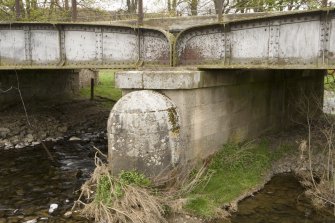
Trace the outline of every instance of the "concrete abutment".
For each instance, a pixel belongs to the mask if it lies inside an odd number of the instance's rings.
[[[123,169],[137,169],[150,175],[154,175],[173,166],[192,160],[202,159],[212,154],[228,142],[239,142],[259,136],[267,132],[280,130],[289,126],[295,120],[303,118],[304,114],[297,112],[297,107],[302,105],[301,100],[312,99],[317,101],[309,104],[319,110],[318,105],[322,105],[324,71],[320,70],[209,70],[205,71],[193,70],[144,70],[142,71],[121,71],[116,74],[116,85],[123,90],[123,96],[111,112],[108,124],[109,156],[110,168],[116,173]],[[169,116],[170,110],[174,112],[176,118],[172,120]],[[152,163],[151,160],[165,160],[159,163]],[[178,126],[178,130],[174,131],[174,126]]]
[[[14,88],[17,88],[17,76],[19,81],[22,96],[25,101],[34,100],[58,100],[61,98],[66,98],[71,97],[79,93],[79,89],[82,87],[89,86],[91,77],[98,80],[98,71],[86,69],[78,70],[67,70],[4,70],[0,71],[0,89],[3,91],[13,88],[14,89],[4,92],[0,92],[0,109],[1,109],[14,104],[20,103],[20,97],[18,91]]]

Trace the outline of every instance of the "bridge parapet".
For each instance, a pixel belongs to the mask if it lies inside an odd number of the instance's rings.
[[[195,66],[199,68],[256,68],[301,69],[318,69],[335,68],[335,9],[324,11],[320,10],[283,14],[244,19],[243,20],[192,27],[181,32],[177,38],[174,48],[174,62],[175,66]]]
[[[92,68],[96,67],[101,68],[135,68],[139,66],[171,66],[171,35],[158,29],[136,28],[129,26],[122,26],[91,24],[78,24],[64,23],[60,24],[38,23],[18,23],[6,24],[2,23],[0,26],[0,69],[13,69],[26,68],[30,69],[49,68],[53,69],[66,68]]]
[[[335,69],[335,9],[307,11],[269,15],[192,27],[180,32],[175,41],[172,34],[165,31],[153,28],[135,27],[123,25],[60,23],[55,24],[45,23],[0,23],[0,69],[41,69],[104,68],[124,68],[128,69],[142,67],[186,67],[212,69],[236,68],[241,69],[249,68],[262,69]]]

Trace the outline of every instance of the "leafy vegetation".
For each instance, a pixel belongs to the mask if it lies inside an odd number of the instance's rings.
[[[335,71],[333,70],[329,70],[327,75],[325,76],[324,80],[324,84],[325,90],[331,91],[335,91],[335,77],[334,75]]]
[[[104,21],[124,19],[136,19],[138,0],[129,0],[125,1],[117,0],[108,1],[104,0],[95,1],[89,0],[74,1],[64,0],[36,1],[38,0],[0,0],[0,19],[8,21],[18,20],[25,21]],[[320,8],[328,6],[332,2],[328,0],[282,0],[280,1],[274,0],[186,0],[157,0],[150,4],[143,0],[145,8],[152,8],[152,4],[163,4],[167,6],[156,11],[156,13],[164,13],[160,15],[168,16],[185,15],[211,14],[216,13],[222,10],[223,13],[244,13],[253,12],[276,11],[283,11]],[[123,3],[119,5],[117,4],[110,12],[110,5],[119,2]],[[146,14],[145,17],[151,17],[152,13]],[[107,11],[106,9],[107,4],[109,6]],[[75,2],[74,7],[71,6]]]
[[[209,180],[198,185],[188,196],[188,201],[185,208],[194,214],[207,218],[218,216],[222,210],[222,205],[231,202],[242,194],[253,188],[262,182],[265,174],[270,168],[272,161],[276,160],[283,156],[287,151],[291,150],[291,147],[287,146],[280,147],[277,151],[271,151],[267,142],[262,142],[258,144],[241,145],[231,144],[225,145],[221,151],[214,155],[208,167],[208,171],[213,173]]]
[[[163,202],[150,186],[152,182],[142,174],[141,174],[136,171],[123,171],[117,176],[112,176],[107,165],[105,164],[96,156],[95,158],[96,167],[91,177],[81,188],[81,194],[74,206],[73,209],[78,205],[84,206],[80,210],[81,214],[91,219],[92,218],[97,222],[121,223],[136,222],[144,222],[153,223],[166,222],[164,215],[166,208]]]
[[[110,206],[116,200],[124,195],[123,188],[129,185],[133,185],[141,187],[148,187],[151,183],[150,179],[141,174],[134,170],[132,171],[122,171],[117,177],[113,177],[108,174],[102,174],[97,181],[96,192],[94,199],[94,203],[102,203],[105,205]],[[113,193],[110,192],[113,191]]]
[[[281,146],[275,149],[271,148],[268,142],[263,141],[259,143],[252,143],[240,145],[236,144],[226,144],[222,149],[212,156],[208,162],[199,169],[190,169],[183,174],[183,171],[171,172],[175,179],[180,178],[181,182],[176,181],[175,185],[167,184],[168,189],[158,183],[157,179],[153,182],[142,174],[135,171],[123,171],[117,176],[112,176],[107,166],[100,161],[95,163],[97,166],[91,178],[82,187],[82,193],[77,203],[84,205],[80,212],[85,216],[89,218],[94,218],[96,222],[135,222],[139,221],[148,222],[166,222],[164,217],[167,213],[183,211],[178,204],[179,200],[187,200],[183,207],[187,212],[206,218],[222,217],[225,213],[221,207],[225,204],[230,203],[242,195],[264,182],[265,175],[269,170],[272,163],[292,151],[292,146]],[[82,202],[84,195],[86,203]],[[176,176],[175,173],[180,174],[180,177]],[[183,169],[189,169],[184,166]],[[169,176],[170,172],[165,175]]]

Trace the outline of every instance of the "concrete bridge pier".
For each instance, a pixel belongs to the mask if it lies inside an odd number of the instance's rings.
[[[239,142],[256,137],[270,131],[276,131],[288,127],[292,121],[296,121],[305,116],[300,111],[306,99],[317,100],[309,104],[315,109],[319,109],[318,104],[322,106],[323,90],[323,80],[325,71],[321,70],[205,70],[170,69],[164,70],[121,71],[116,74],[116,86],[122,89],[124,96],[120,99],[111,112],[108,123],[109,159],[110,167],[115,174],[124,169],[137,169],[150,176],[156,175],[163,171],[187,161],[205,158],[219,149],[228,141]]]

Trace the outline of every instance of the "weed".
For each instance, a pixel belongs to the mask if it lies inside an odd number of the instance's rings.
[[[135,185],[139,186],[144,187],[150,186],[151,182],[149,178],[145,177],[144,174],[138,173],[138,172],[134,170],[132,171],[121,171],[121,173],[119,175],[120,183],[124,185]]]
[[[269,168],[273,159],[275,159],[271,152],[267,142],[258,143],[245,145],[227,144],[218,152],[214,155],[208,166],[208,171],[212,172],[210,179],[205,183],[200,184],[187,196],[188,200],[185,206],[186,209],[192,213],[205,218],[220,217],[224,213],[221,207],[223,205],[231,202],[242,194],[253,188],[262,182],[264,174]],[[277,154],[276,158],[280,156]]]
[[[111,175],[106,164],[102,163],[100,159],[96,157],[96,168],[91,177],[81,188],[81,194],[73,209],[79,204],[83,206],[80,210],[82,215],[88,218],[93,218],[97,222],[121,223],[136,222],[148,222],[146,223],[167,222],[163,216],[166,207],[162,199],[149,188],[151,181],[142,174],[141,174],[136,171],[123,171],[116,177]]]

